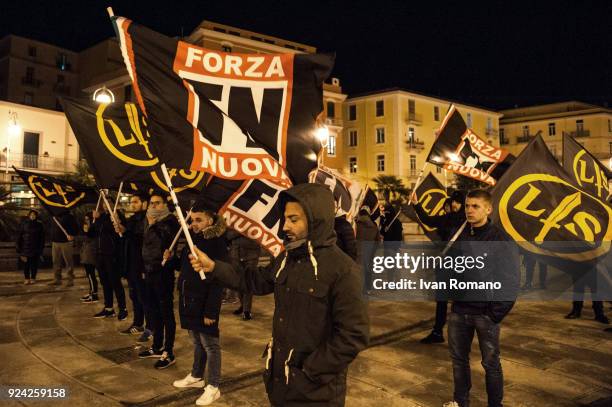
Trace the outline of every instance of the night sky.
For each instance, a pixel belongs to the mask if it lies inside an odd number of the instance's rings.
[[[612,107],[612,1],[454,1],[448,5],[443,1],[369,1],[365,2],[253,1],[248,2],[230,1],[62,1],[53,1],[4,1],[0,8],[0,36],[11,33],[51,43],[78,51],[114,35],[104,7],[111,5],[116,13],[170,36],[187,35],[204,19],[226,24],[315,46],[321,51],[338,53],[333,76],[340,77],[344,92],[350,95],[392,87],[397,87],[497,109],[575,99]]]

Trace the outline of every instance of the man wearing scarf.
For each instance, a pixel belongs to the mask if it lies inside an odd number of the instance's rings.
[[[175,358],[173,351],[176,327],[173,308],[174,272],[170,265],[162,266],[164,251],[169,248],[175,235],[179,228],[177,220],[170,212],[165,196],[154,192],[149,198],[142,249],[142,258],[144,263],[145,275],[146,305],[150,308],[148,313],[151,319],[151,325],[154,337],[152,347],[139,353],[140,358],[159,358],[153,367],[157,369],[163,369],[175,363]]]
[[[194,270],[208,272],[210,277],[241,291],[263,296],[274,292],[275,302],[272,336],[265,351],[264,383],[272,406],[345,406],[347,369],[358,353],[367,346],[369,338],[369,324],[367,308],[361,295],[360,273],[357,264],[335,244],[334,219],[335,207],[331,190],[320,184],[299,184],[281,193],[279,198],[284,215],[279,226],[285,236],[285,250],[267,268],[247,269],[243,274],[237,271],[228,263],[212,259],[197,249],[198,258],[191,260]]]

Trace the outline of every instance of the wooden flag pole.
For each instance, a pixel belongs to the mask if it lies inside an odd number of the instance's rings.
[[[177,212],[177,213],[182,230],[185,236],[190,249],[192,255],[197,258],[195,247],[193,241],[189,232],[189,228],[181,210],[176,194],[173,188],[171,180],[166,167],[165,162],[161,167],[164,178]],[[201,270],[199,274],[202,280],[206,279],[205,273]]]
[[[118,225],[118,222],[116,218],[116,214],[113,211],[108,201],[104,192],[101,192],[103,201],[105,206],[106,207],[112,222],[114,226]],[[120,237],[124,237],[122,233],[119,233]]]
[[[65,229],[54,215],[53,218],[53,219],[57,225],[62,231],[65,235],[68,240],[70,241],[70,236]]]
[[[113,210],[113,214],[116,214],[116,212],[118,204],[120,197],[120,195],[122,191],[123,185],[123,181],[121,181],[119,187]]]
[[[98,200],[97,202],[95,211],[97,212],[99,211],[99,207],[101,202],[102,195],[101,197],[101,191],[99,191],[99,195]],[[95,223],[96,218],[93,218],[92,221],[92,223]]]
[[[457,231],[453,236],[449,242],[447,244],[442,252],[443,257],[446,253],[451,247],[462,232],[466,226],[468,222],[466,220]]]
[[[171,253],[172,251],[176,245],[182,232],[182,229],[179,229],[176,234],[170,247],[171,248],[168,249]],[[190,209],[185,218],[186,222],[187,221],[190,219],[191,215],[191,209]],[[166,259],[163,259],[161,264],[162,264],[163,267],[166,263],[167,262]]]

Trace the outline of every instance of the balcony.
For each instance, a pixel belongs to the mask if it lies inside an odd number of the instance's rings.
[[[590,130],[580,129],[582,130],[578,130],[570,132],[563,132],[564,135],[568,135],[574,138],[589,137],[590,135]]]
[[[510,142],[509,138],[507,138],[503,137],[505,138],[500,138],[500,145],[505,145],[510,144]]]
[[[499,131],[493,128],[486,128],[485,131],[485,135],[490,136],[497,135]]]
[[[25,76],[24,78],[23,76],[21,81],[23,85],[32,86],[30,87],[38,88],[42,85],[42,81],[35,79],[34,78]]]
[[[76,167],[78,160],[59,157],[40,155],[34,155],[19,153],[13,153],[11,150],[9,157],[8,167],[14,166],[18,168],[30,169],[47,172],[68,173],[76,171]],[[0,154],[0,169],[5,169],[7,166],[6,157],[6,153],[5,151]]]
[[[517,143],[527,143],[531,141],[535,136],[533,135],[523,135],[517,137]]]
[[[407,115],[407,123],[410,124],[418,126],[421,126],[422,124],[422,115],[418,114],[414,112],[409,112]]]
[[[413,150],[420,151],[424,149],[425,147],[425,145],[424,141],[421,141],[418,139],[414,140],[408,140],[406,143],[408,147],[409,150]]]
[[[338,118],[329,118],[329,117],[325,119],[325,124],[329,126],[343,127],[343,120]]]

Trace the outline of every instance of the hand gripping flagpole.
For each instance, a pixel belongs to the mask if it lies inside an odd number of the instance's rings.
[[[192,255],[197,258],[193,241],[189,232],[189,228],[186,221],[181,209],[169,175],[165,163],[161,164],[162,172],[173,202],[177,211],[177,213],[182,230],[185,236],[190,249]],[[199,273],[202,280],[206,279],[205,273],[201,269]]]
[[[175,247],[182,232],[182,229],[179,229],[176,234],[170,247],[171,248],[168,249],[171,253],[174,248]],[[190,219],[192,210],[190,209],[185,218],[186,222],[187,221]],[[161,265],[163,266],[166,264],[167,260],[165,259],[163,259]]]
[[[98,212],[102,197],[101,195],[102,193],[103,192],[99,191],[98,201],[97,202],[95,211]],[[92,223],[95,223],[96,218],[93,218],[92,221]]]
[[[121,181],[119,187],[113,209],[113,214],[116,214],[116,212],[118,204],[122,190],[123,186],[123,181]]]
[[[116,214],[113,211],[106,197],[105,193],[102,190],[101,193],[102,199],[107,210],[111,218],[112,223],[116,226],[119,223],[116,218]],[[122,233],[119,233],[120,237],[124,237]]]

